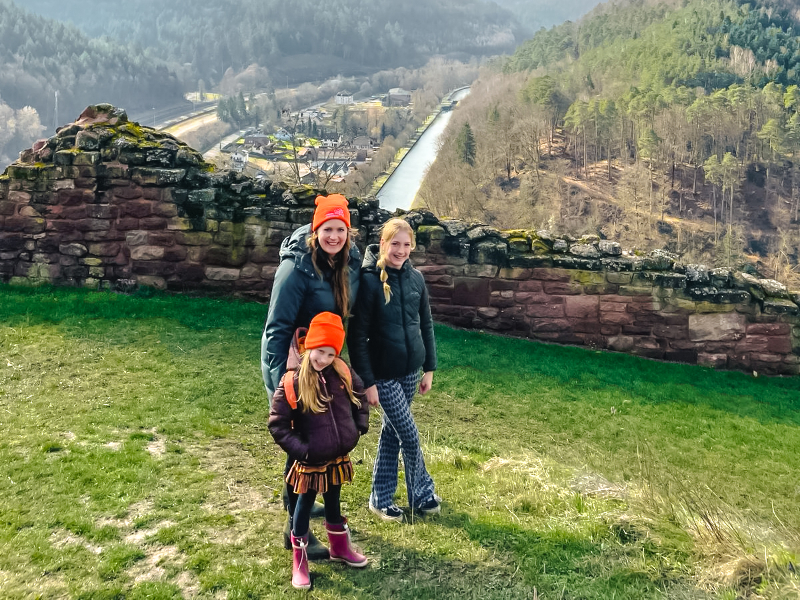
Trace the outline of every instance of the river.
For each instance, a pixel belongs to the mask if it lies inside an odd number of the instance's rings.
[[[441,112],[429,126],[401,162],[376,195],[381,207],[392,212],[399,207],[407,211],[411,206],[428,170],[435,160],[439,147],[439,141],[453,113],[453,110]],[[451,99],[460,101],[470,92],[469,88],[465,88],[454,93]]]

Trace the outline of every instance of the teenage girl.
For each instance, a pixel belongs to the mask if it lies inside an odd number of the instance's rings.
[[[309,589],[311,585],[308,563],[309,520],[318,493],[324,498],[325,526],[330,546],[330,558],[360,568],[367,564],[367,558],[352,546],[346,518],[341,515],[340,502],[341,485],[352,480],[353,470],[348,453],[354,449],[360,437],[368,431],[369,407],[363,395],[362,381],[339,356],[345,337],[341,317],[329,312],[324,312],[312,318],[307,333],[301,328],[294,337],[287,365],[288,369],[273,396],[268,427],[275,441],[293,461],[285,480],[298,496],[294,514],[290,516],[293,557],[292,586],[299,589]]]
[[[434,492],[434,484],[426,469],[419,441],[419,434],[410,409],[415,393],[425,394],[430,390],[436,363],[436,349],[427,289],[422,274],[411,265],[409,257],[415,244],[413,230],[404,219],[394,218],[386,222],[382,228],[380,244],[368,245],[362,267],[360,286],[348,333],[348,348],[353,367],[362,377],[369,403],[373,405],[380,403],[384,414],[377,455],[375,460],[369,508],[383,520],[402,521],[405,513],[393,502],[398,480],[398,456],[402,450],[408,502],[412,512],[431,514],[440,512],[440,499]]]

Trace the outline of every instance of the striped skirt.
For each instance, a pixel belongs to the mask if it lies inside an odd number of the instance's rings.
[[[295,493],[300,494],[313,490],[320,494],[327,493],[329,485],[341,485],[346,482],[351,482],[353,478],[353,468],[348,454],[321,465],[308,465],[296,460],[286,476],[286,483],[292,486]]]

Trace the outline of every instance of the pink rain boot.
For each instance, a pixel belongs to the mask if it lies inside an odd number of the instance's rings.
[[[299,536],[291,535],[291,541],[293,553],[292,586],[297,589],[306,590],[311,589],[311,584],[307,551],[308,541],[308,532],[303,536]]]
[[[330,546],[330,559],[334,561],[344,562],[350,566],[355,567],[363,567],[367,565],[368,561],[366,556],[355,551],[354,547],[351,542],[349,528],[347,524],[347,519],[343,517],[342,523],[338,524],[325,523],[327,533]]]

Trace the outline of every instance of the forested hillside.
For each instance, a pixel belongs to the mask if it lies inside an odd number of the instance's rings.
[[[498,70],[485,72],[451,122],[448,143],[421,190],[421,199],[438,212],[478,219],[504,226],[547,227],[580,233],[594,231],[643,249],[665,246],[689,259],[730,266],[753,261],[772,276],[792,277],[798,261],[798,214],[800,210],[800,170],[795,159],[800,152],[800,49],[798,17],[775,1],[768,6],[723,0],[656,2],[639,1],[599,6],[578,23],[567,23],[542,32],[526,43]],[[471,153],[465,150],[470,135],[474,143]]]
[[[566,21],[576,21],[602,1],[600,0],[563,0],[556,2],[549,0],[496,0],[497,4],[511,11],[520,21],[526,27],[533,33],[542,28],[548,28]]]
[[[156,51],[157,55],[181,65],[189,62],[194,76],[212,84],[218,83],[228,68],[239,71],[254,63],[266,68],[281,82],[287,75],[294,82],[304,81],[296,69],[306,69],[314,77],[360,74],[382,68],[419,66],[434,54],[488,55],[512,51],[521,39],[521,29],[510,12],[480,0],[335,0],[323,3],[310,0],[227,0],[178,0],[168,3],[157,0],[142,0],[135,2],[87,2],[83,0],[27,0],[25,6],[42,14],[72,21],[92,36],[104,35]],[[318,60],[329,72],[321,74],[312,61],[299,61],[291,57],[319,54]]]

